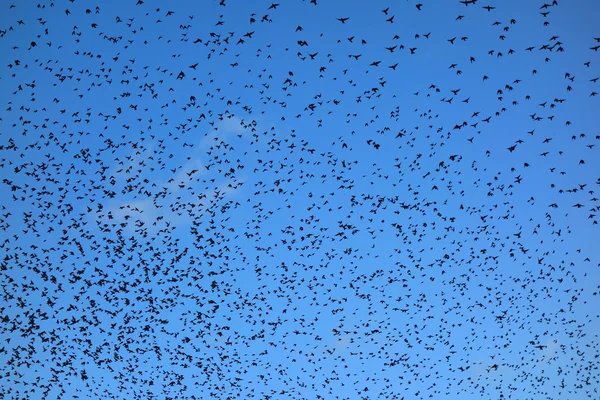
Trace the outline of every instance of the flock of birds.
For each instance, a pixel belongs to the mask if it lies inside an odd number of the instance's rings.
[[[600,32],[593,34],[594,1],[450,1],[350,2],[318,0],[170,2],[131,0],[93,4],[78,0],[2,3],[0,25],[2,110],[0,114],[0,175],[4,195],[0,196],[0,397],[7,399],[77,398],[194,399],[419,399],[424,398],[600,399],[599,294],[599,176]]]

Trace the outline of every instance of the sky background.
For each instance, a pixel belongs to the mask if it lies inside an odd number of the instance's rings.
[[[3,398],[255,399],[558,399],[598,399],[600,258],[598,221],[600,72],[599,4],[590,0],[544,1],[366,1],[204,1],[200,2],[110,1],[95,4],[78,0],[3,3],[0,15],[0,175],[3,193],[0,197],[0,393]]]

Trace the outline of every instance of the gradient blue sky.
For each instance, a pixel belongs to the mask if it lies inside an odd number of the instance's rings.
[[[598,202],[600,78],[598,3],[590,0],[551,3],[515,1],[412,1],[248,1],[161,2],[150,0],[93,3],[77,1],[3,3],[0,15],[0,87],[3,103],[0,113],[0,174],[5,194],[0,200],[0,283],[0,394],[5,398],[376,399],[515,399],[598,398],[599,320]]]

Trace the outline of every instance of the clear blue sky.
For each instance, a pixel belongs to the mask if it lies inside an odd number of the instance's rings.
[[[600,84],[600,9],[596,1],[416,1],[234,1],[170,2],[125,0],[94,3],[79,1],[3,2],[0,13],[0,175],[4,195],[0,196],[0,397],[11,399],[61,398],[195,399],[600,399],[598,296],[600,292],[599,214]]]

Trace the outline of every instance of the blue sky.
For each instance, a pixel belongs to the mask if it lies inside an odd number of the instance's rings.
[[[0,201],[0,230],[2,301],[0,308],[0,393],[6,398],[170,398],[509,399],[598,398],[598,249],[599,96],[598,5],[589,0],[545,2],[373,1],[245,1],[165,2],[129,0],[96,4],[74,1],[4,4],[0,19],[1,72],[0,174],[6,194]]]

